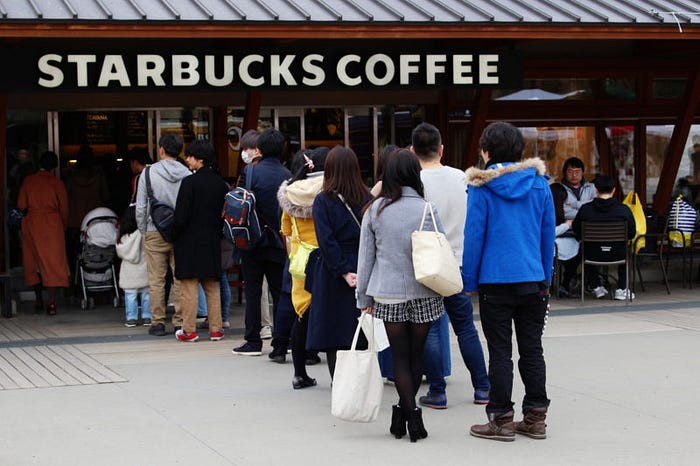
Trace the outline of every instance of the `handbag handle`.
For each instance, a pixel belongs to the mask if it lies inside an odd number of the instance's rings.
[[[433,231],[438,232],[438,228],[435,219],[432,206],[430,202],[426,202],[424,208],[423,213],[418,231],[423,231],[423,228],[427,212],[429,210],[432,221],[434,227]]]
[[[361,224],[360,222],[343,196],[339,193],[337,193],[337,197],[341,200],[358,226],[359,227],[361,228]]]
[[[358,342],[359,336],[362,326],[363,320],[368,312],[362,311],[355,331],[350,350],[353,351],[357,351],[356,347]],[[374,337],[374,317],[372,313],[371,317],[372,319],[370,327],[371,327],[371,335],[367,335],[368,345],[368,349],[371,351],[376,351],[376,345]]]

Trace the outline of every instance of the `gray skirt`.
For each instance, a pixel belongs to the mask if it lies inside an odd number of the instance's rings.
[[[386,322],[404,322],[409,321],[415,323],[425,323],[434,321],[440,318],[444,312],[444,302],[442,297],[433,297],[429,298],[424,298],[412,299],[404,302],[388,304],[375,302],[373,306],[373,312],[374,316],[381,319]]]

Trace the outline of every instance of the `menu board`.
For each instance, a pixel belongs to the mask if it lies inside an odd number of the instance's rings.
[[[126,124],[127,142],[129,143],[144,144],[148,142],[148,117],[146,111],[129,111],[126,115]]]
[[[85,112],[85,138],[87,144],[111,144],[115,143],[115,120],[113,112]]]

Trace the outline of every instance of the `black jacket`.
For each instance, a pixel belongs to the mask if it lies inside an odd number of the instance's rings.
[[[572,224],[572,229],[577,239],[581,239],[582,222],[606,222],[627,221],[627,233],[628,239],[632,239],[636,234],[636,224],[631,210],[625,205],[613,198],[605,199],[597,197],[590,202],[582,205]],[[625,257],[624,247],[624,243],[615,243],[608,245],[601,245],[597,248],[590,248],[585,251],[587,259],[600,260],[604,261],[621,259]]]
[[[221,215],[224,200],[228,187],[223,178],[210,167],[203,167],[195,173],[183,179],[178,193],[175,211],[174,228],[174,238],[175,275],[177,279],[198,278],[210,278],[219,279],[222,273],[221,262],[221,243],[223,223]]]

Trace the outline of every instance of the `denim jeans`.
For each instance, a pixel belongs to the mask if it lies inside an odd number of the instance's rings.
[[[133,291],[125,291],[124,295],[126,314],[126,320],[138,320],[138,309],[139,305],[138,300],[140,294],[141,301],[141,313],[142,319],[151,319],[152,317],[150,306],[150,295],[147,287]]]
[[[534,408],[545,408],[549,406],[550,401],[547,397],[546,388],[546,369],[542,345],[542,335],[548,301],[548,297],[542,293],[518,295],[506,292],[491,292],[479,292],[481,324],[487,340],[489,355],[489,377],[491,385],[486,413],[497,417],[512,410],[514,405],[512,401],[513,368],[512,353],[512,328],[514,323],[519,356],[518,367],[525,390],[525,394],[522,405],[522,412],[526,413]]]
[[[488,391],[490,386],[483,351],[477,330],[474,324],[471,298],[463,293],[458,293],[444,299],[446,311],[458,340],[461,356],[470,373],[472,385],[475,390]],[[442,350],[438,344],[440,342],[429,334],[425,351],[425,371],[431,392],[445,393],[445,385],[444,377],[439,376]]]
[[[229,319],[231,300],[231,291],[230,286],[228,280],[228,276],[227,271],[223,271],[222,276],[220,280],[220,292],[222,315],[222,321],[228,321]]]
[[[197,317],[199,318],[208,316],[208,312],[205,295],[201,282],[198,286],[198,298]]]

